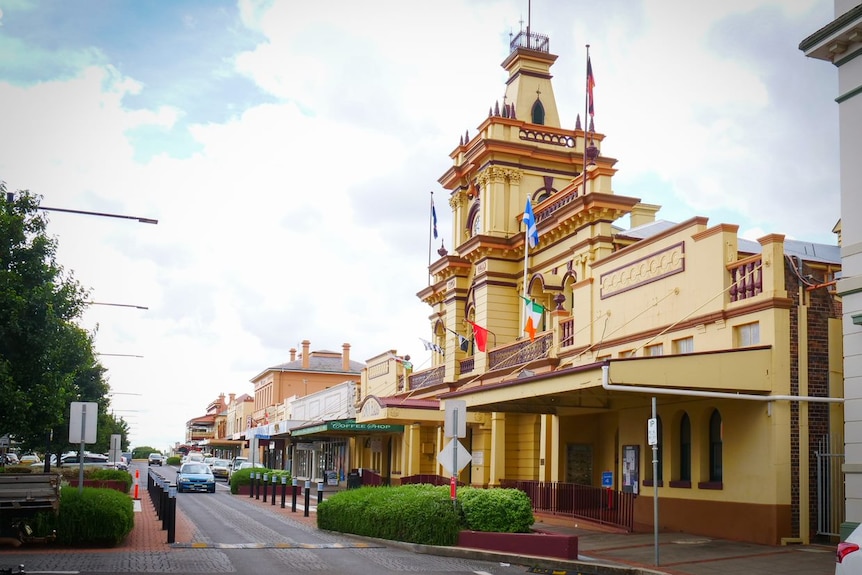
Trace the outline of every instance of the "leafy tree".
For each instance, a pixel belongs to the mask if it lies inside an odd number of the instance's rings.
[[[46,234],[47,219],[38,211],[40,198],[25,191],[7,196],[5,183],[0,180],[0,395],[4,403],[0,416],[0,434],[10,433],[27,449],[38,449],[58,453],[68,448],[69,403],[73,401],[97,401],[101,412],[106,412],[108,387],[104,375],[105,369],[97,362],[93,347],[93,336],[74,323],[81,315],[90,293],[55,261],[57,242]]]
[[[134,448],[133,452],[133,459],[146,459],[150,453],[162,453],[162,451],[158,449],[148,446],[139,446]]]

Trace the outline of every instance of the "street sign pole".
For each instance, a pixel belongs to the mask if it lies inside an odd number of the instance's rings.
[[[453,507],[457,512],[456,499],[456,492],[458,468],[458,463],[457,459],[458,451],[457,449],[452,449],[453,454],[452,475],[450,486],[450,496],[453,502]],[[453,410],[454,425],[454,429],[458,430],[458,409]],[[457,442],[459,438],[455,437],[453,441]]]
[[[658,497],[658,446],[656,397],[652,397],[652,420],[650,423],[652,430],[650,434],[650,440],[652,447],[653,459],[652,457],[653,475],[654,505],[654,537],[655,559],[655,565],[659,567],[659,520]]]

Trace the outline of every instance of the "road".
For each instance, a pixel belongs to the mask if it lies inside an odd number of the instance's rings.
[[[18,553],[0,556],[0,568],[9,568],[23,562],[27,573],[75,574],[140,573],[236,573],[241,575],[278,574],[327,574],[352,575],[414,573],[449,575],[510,575],[526,573],[526,567],[477,560],[418,554],[396,546],[388,546],[379,542],[317,530],[307,522],[294,519],[277,506],[270,506],[244,496],[231,495],[225,482],[218,482],[216,493],[177,493],[177,508],[193,525],[192,541],[176,541],[185,545],[158,552],[106,550],[85,550],[72,553]],[[176,470],[166,466],[159,473],[172,480]],[[140,468],[142,481],[145,487],[146,464]]]

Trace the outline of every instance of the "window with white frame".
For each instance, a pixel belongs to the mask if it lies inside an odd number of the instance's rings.
[[[663,355],[663,344],[659,343],[661,344],[657,344],[644,347],[645,356],[659,356]]]
[[[673,354],[679,354],[692,353],[694,350],[694,341],[693,337],[688,337],[686,338],[678,339],[673,341]]]
[[[736,345],[738,347],[744,347],[760,344],[759,329],[759,323],[757,322],[752,323],[740,325],[735,327]]]

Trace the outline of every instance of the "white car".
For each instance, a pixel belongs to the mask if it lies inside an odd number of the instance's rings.
[[[838,544],[836,551],[836,562],[835,575],[856,575],[862,573],[862,546],[862,524],[859,524],[844,541]]]

